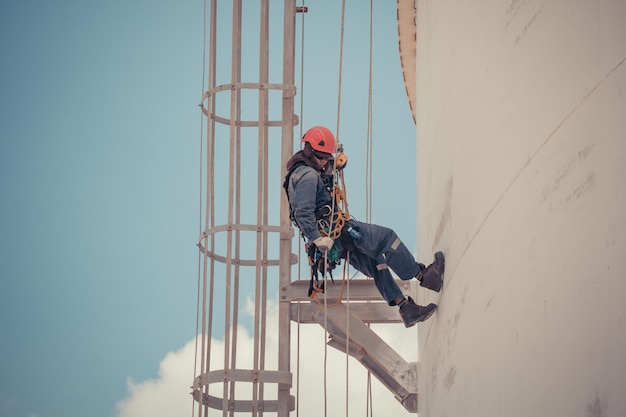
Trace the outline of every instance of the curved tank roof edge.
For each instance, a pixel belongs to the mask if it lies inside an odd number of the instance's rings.
[[[414,0],[397,0],[398,43],[402,72],[408,100],[414,122],[416,121],[416,46],[417,42],[416,35],[416,8]]]

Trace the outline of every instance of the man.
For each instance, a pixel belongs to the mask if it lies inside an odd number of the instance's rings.
[[[410,327],[429,318],[438,307],[433,303],[423,306],[416,305],[411,297],[406,298],[396,283],[388,268],[393,270],[402,280],[417,278],[422,286],[437,292],[441,291],[445,260],[442,252],[436,252],[433,263],[427,267],[417,262],[393,230],[377,225],[365,223],[350,219],[344,225],[340,236],[335,240],[327,236],[327,231],[320,230],[319,224],[329,224],[330,207],[334,207],[333,200],[332,167],[334,162],[335,138],[330,130],[320,125],[307,130],[302,140],[305,145],[304,149],[295,153],[287,163],[287,172],[284,183],[291,209],[291,217],[303,236],[323,254],[328,254],[334,246],[340,258],[347,259],[354,268],[366,275],[373,278],[380,293],[390,306],[399,306],[399,312],[406,327]]]

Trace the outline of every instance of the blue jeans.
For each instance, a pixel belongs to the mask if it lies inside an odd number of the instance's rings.
[[[411,280],[422,270],[420,265],[392,229],[377,225],[360,222],[352,219],[343,228],[345,234],[350,226],[357,230],[360,236],[353,240],[354,248],[344,248],[350,250],[349,261],[353,267],[367,276],[372,277],[378,290],[389,305],[395,305],[394,299],[405,298],[389,270],[390,268],[401,280]]]

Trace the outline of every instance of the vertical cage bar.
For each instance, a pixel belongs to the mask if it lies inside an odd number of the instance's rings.
[[[295,41],[295,0],[285,0],[284,7],[283,54],[283,85],[294,85]],[[289,218],[289,206],[285,194],[281,193],[280,217],[281,221],[280,257],[281,261],[279,274],[281,291],[289,286],[291,279],[291,267],[288,261],[290,257],[293,233]],[[283,91],[283,97],[282,112],[281,173],[284,177],[286,164],[293,152],[294,99],[294,94]],[[290,325],[290,301],[281,298],[279,304],[279,370],[290,370],[290,342],[291,338]],[[279,417],[285,417],[289,415],[288,403],[290,387],[279,384],[278,400],[279,404]]]

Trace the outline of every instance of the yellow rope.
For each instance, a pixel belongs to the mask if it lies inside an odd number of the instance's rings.
[[[322,236],[329,237],[335,240],[340,236],[345,224],[350,218],[346,196],[342,188],[337,183],[334,188],[334,201],[333,206],[337,207],[331,215],[330,224],[330,230],[321,230],[320,232]]]

